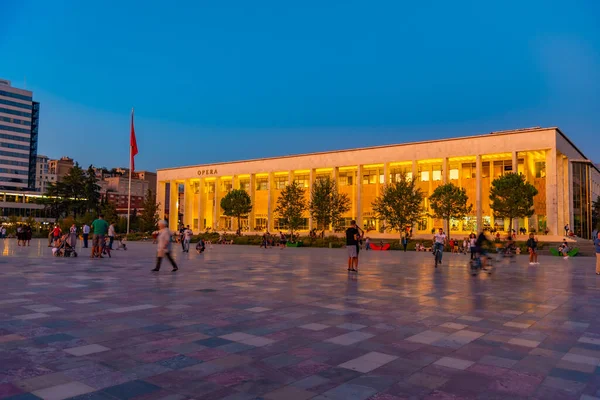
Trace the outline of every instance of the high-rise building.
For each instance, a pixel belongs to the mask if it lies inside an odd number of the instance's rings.
[[[0,189],[24,191],[35,187],[38,132],[39,118],[39,103],[33,100],[31,91],[12,87],[9,80],[0,79]]]
[[[50,161],[48,157],[44,155],[38,155],[36,158],[36,171],[35,186],[35,190],[42,193],[46,192],[49,183],[54,183],[58,180],[56,174],[50,173],[49,166]]]
[[[71,170],[74,166],[74,160],[68,157],[64,156],[59,159],[55,160],[48,160],[48,168],[49,174],[56,176],[56,182],[60,182],[66,175],[70,173]]]

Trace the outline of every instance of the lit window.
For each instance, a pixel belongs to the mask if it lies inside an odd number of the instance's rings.
[[[429,171],[421,171],[421,181],[426,182],[424,181],[429,181]]]
[[[459,178],[459,170],[457,169],[451,169],[449,172],[450,181],[451,180],[458,180]]]
[[[442,179],[442,172],[438,170],[434,170],[432,174],[433,181],[441,181]]]

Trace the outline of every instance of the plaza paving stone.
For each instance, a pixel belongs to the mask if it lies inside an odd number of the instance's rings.
[[[155,251],[151,243],[130,243],[128,251],[114,251],[111,259],[90,260],[84,248],[79,258],[53,258],[44,241],[34,241],[31,248],[18,247],[8,239],[0,244],[0,399],[24,400],[47,399],[147,400],[226,399],[230,400],[359,399],[384,400],[413,399],[600,399],[600,280],[594,273],[594,259],[582,257],[570,259],[540,257],[540,266],[529,266],[525,257],[499,264],[493,275],[469,276],[466,255],[445,254],[443,265],[435,271],[432,256],[424,253],[361,252],[360,274],[347,273],[344,249],[289,248],[283,250],[241,246],[214,246],[201,255],[174,250],[181,270],[173,274],[165,263],[160,273],[152,273]]]

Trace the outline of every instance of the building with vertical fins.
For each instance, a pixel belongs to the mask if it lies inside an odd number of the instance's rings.
[[[161,217],[168,219],[171,230],[181,224],[189,225],[196,230],[237,230],[236,221],[223,215],[219,200],[232,188],[247,190],[252,200],[253,209],[250,215],[241,221],[242,229],[250,231],[274,231],[287,229],[274,212],[277,199],[282,188],[294,180],[307,189],[305,195],[308,199],[312,182],[328,175],[335,179],[340,192],[348,194],[352,202],[351,208],[344,217],[347,224],[352,219],[367,230],[381,230],[384,224],[374,216],[371,204],[379,194],[383,186],[400,178],[414,179],[425,195],[422,218],[413,228],[415,233],[430,233],[432,229],[442,227],[442,221],[426,216],[431,212],[428,198],[439,185],[450,182],[465,189],[473,208],[472,213],[463,219],[449,221],[451,233],[469,233],[492,227],[500,231],[508,229],[509,221],[495,217],[489,201],[491,181],[508,172],[520,173],[539,190],[534,200],[534,213],[532,217],[514,220],[513,229],[556,235],[562,234],[564,225],[569,224],[574,233],[588,239],[592,231],[592,203],[600,194],[600,171],[560,129],[555,127],[543,128],[538,127],[447,139],[251,160],[162,169],[157,172],[157,201],[160,205]],[[307,211],[302,230],[316,228]]]

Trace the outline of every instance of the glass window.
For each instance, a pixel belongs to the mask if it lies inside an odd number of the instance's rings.
[[[267,229],[267,218],[255,218],[255,227],[254,227],[257,231],[261,231]]]
[[[463,164],[462,165],[462,175],[463,179],[471,179],[476,178],[476,163],[465,163]]]
[[[490,177],[490,162],[482,162],[482,178],[486,178]]]
[[[222,181],[221,184],[221,191],[223,192],[227,192],[231,191],[232,187],[232,182],[230,181]]]
[[[419,231],[423,231],[427,230],[427,218],[423,218],[419,220],[417,224],[417,228]]]
[[[377,170],[367,170],[363,171],[363,176],[362,183],[363,185],[367,185],[376,184],[378,179],[378,175]]]
[[[215,183],[213,182],[205,182],[205,186],[204,184],[205,189],[204,192],[207,193],[214,193],[215,185]]]
[[[265,178],[257,178],[256,181],[256,190],[260,191],[264,191],[268,190],[268,178],[264,177]]]
[[[436,170],[435,169],[432,173],[432,180],[435,181],[441,181],[442,179],[442,171]]]
[[[421,171],[420,176],[420,180],[424,182],[425,182],[430,180],[430,176],[429,171]]]
[[[546,165],[545,161],[540,161],[542,162],[535,162],[535,177],[538,178],[545,178],[546,176]]]
[[[449,179],[452,180],[458,180],[459,178],[459,169],[457,168],[453,169],[450,169],[449,174]]]
[[[294,182],[298,183],[301,186],[299,187],[308,188],[309,186],[309,175],[301,174],[303,175],[295,175],[294,178]]]
[[[353,184],[353,179],[354,173],[350,172],[346,173],[341,173],[339,176],[339,185],[342,186],[352,186]]]
[[[250,180],[243,179],[245,180],[240,180],[239,185],[240,183],[240,189],[248,191],[250,190]]]
[[[289,181],[289,177],[287,176],[277,176],[274,178],[275,184],[275,189],[276,189],[280,190],[285,188],[287,185]]]
[[[393,168],[391,169],[390,178],[390,182],[397,182],[401,180],[402,174],[406,175],[407,182],[408,181],[412,180],[412,166],[407,166],[405,167]]]
[[[288,228],[288,226],[283,218],[276,218],[274,222],[274,229],[277,230],[287,230]]]

